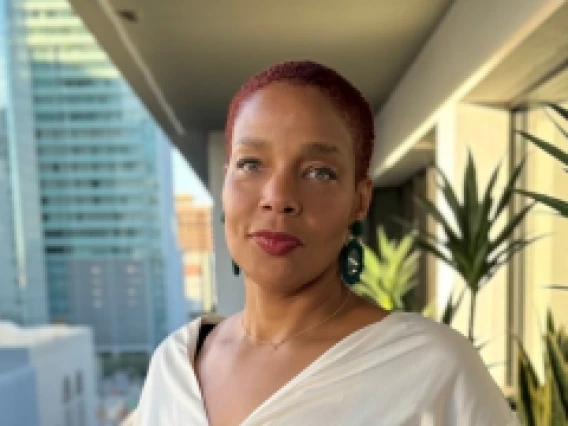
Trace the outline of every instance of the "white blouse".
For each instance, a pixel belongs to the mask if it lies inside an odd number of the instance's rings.
[[[333,346],[265,401],[242,422],[240,426],[332,426],[336,425],[363,426],[513,426],[519,425],[501,392],[492,379],[475,349],[462,335],[448,327],[412,313],[394,312],[380,321],[369,325],[352,333]],[[139,404],[132,419],[136,426],[207,426],[208,422],[198,382],[189,360],[193,359],[202,318],[198,318],[175,332],[163,341],[153,354]]]

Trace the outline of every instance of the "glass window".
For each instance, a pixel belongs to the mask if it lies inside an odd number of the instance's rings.
[[[71,385],[69,377],[65,376],[63,383],[63,402],[65,403],[69,402],[72,396],[72,392]]]
[[[76,373],[75,380],[75,391],[76,395],[82,395],[83,393],[83,375],[81,371],[77,371]]]

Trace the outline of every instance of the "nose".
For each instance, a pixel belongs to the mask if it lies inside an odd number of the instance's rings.
[[[281,173],[277,174],[275,173],[266,183],[263,190],[263,195],[261,203],[261,208],[265,211],[271,211],[278,214],[283,214],[292,216],[300,214],[301,210],[301,205],[298,199],[295,186],[295,181],[293,177],[287,176]]]

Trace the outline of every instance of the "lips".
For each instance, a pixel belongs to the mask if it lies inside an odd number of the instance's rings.
[[[252,237],[256,244],[268,254],[274,256],[283,256],[291,252],[295,249],[303,245],[301,240],[290,234],[267,231],[258,231],[252,234]]]

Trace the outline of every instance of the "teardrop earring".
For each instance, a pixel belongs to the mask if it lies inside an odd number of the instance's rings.
[[[355,221],[350,228],[352,237],[348,243],[342,248],[339,260],[341,276],[344,282],[350,286],[351,286],[360,282],[362,273],[364,268],[363,253],[364,253],[362,245],[358,239],[363,233],[363,225],[362,221]]]
[[[240,268],[235,262],[232,258],[231,260],[232,264],[232,269],[233,273],[235,276],[239,276],[240,274]],[[225,215],[223,211],[221,214],[220,220],[223,225],[225,222]]]

